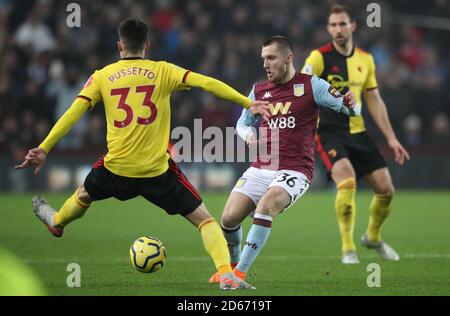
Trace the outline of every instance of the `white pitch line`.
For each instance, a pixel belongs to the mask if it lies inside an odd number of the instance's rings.
[[[100,263],[105,264],[105,260],[80,259],[74,258],[45,258],[40,259],[24,259],[20,261],[27,263],[61,263],[74,262],[81,261],[85,263]],[[260,260],[267,261],[277,261],[300,260],[336,260],[340,259],[340,256],[297,256],[293,257],[281,256],[262,256]],[[450,254],[405,254],[400,257],[402,258],[413,259],[450,259]],[[208,261],[211,259],[206,255],[204,256],[191,256],[193,257],[179,256],[169,257],[168,260],[173,261]],[[130,259],[126,257],[117,258],[108,258],[107,261],[114,262],[126,262]],[[376,255],[367,255],[365,256],[360,256],[360,258],[365,259],[380,258]]]
[[[406,258],[419,258],[431,259],[435,258],[439,259],[444,258],[449,258],[450,260],[450,254],[406,254],[402,256]]]

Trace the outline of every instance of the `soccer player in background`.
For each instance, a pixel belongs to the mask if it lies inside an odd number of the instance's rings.
[[[237,182],[229,197],[221,217],[222,229],[228,242],[234,274],[244,280],[249,269],[269,237],[274,217],[294,204],[308,189],[312,180],[314,164],[314,140],[319,110],[323,107],[347,115],[359,115],[359,108],[350,92],[343,96],[327,82],[317,77],[296,72],[293,63],[293,49],[287,38],[275,35],[264,42],[261,55],[268,80],[254,85],[249,97],[253,100],[268,100],[272,116],[269,121],[262,121],[259,144],[267,144],[267,149],[260,150],[256,159]],[[251,147],[256,143],[256,136],[252,128],[257,119],[250,111],[244,109],[236,127],[239,136]],[[242,227],[241,222],[254,210],[253,221],[241,254]],[[215,273],[208,282],[213,283],[220,281],[220,275]]]
[[[367,232],[361,237],[361,244],[367,248],[376,250],[383,259],[397,261],[400,256],[380,238],[380,229],[391,211],[394,192],[394,186],[384,158],[366,131],[363,116],[348,117],[321,107],[316,141],[317,149],[324,164],[337,186],[335,206],[342,242],[342,264],[359,264],[353,237],[356,207],[355,206],[356,180],[364,177],[375,193],[370,206],[370,214]],[[361,94],[363,93],[368,109],[375,122],[386,138],[389,146],[395,154],[395,161],[402,165],[410,156],[397,139],[389,120],[385,104],[380,96],[375,75],[375,65],[372,55],[355,46],[352,35],[356,28],[356,23],[349,8],[339,5],[333,5],[329,13],[327,29],[332,38],[332,42],[318,49],[313,50],[305,62],[302,72],[307,74],[316,75],[327,81],[340,92],[353,91],[357,102],[361,105]]]
[[[66,226],[73,221],[83,216],[93,201],[114,197],[123,201],[140,195],[149,201],[165,210],[169,214],[180,214],[199,229],[205,247],[220,274],[220,289],[249,289],[253,287],[239,279],[231,272],[229,253],[226,242],[218,224],[205,207],[199,194],[167,153],[170,131],[170,96],[173,91],[193,87],[199,87],[217,96],[239,104],[255,115],[261,115],[265,120],[270,116],[266,102],[254,101],[242,95],[221,81],[189,71],[163,61],[159,62],[143,59],[150,48],[147,25],[138,20],[130,19],[121,23],[118,28],[120,60],[94,72],[66,113],[60,118],[44,141],[36,148],[30,150],[21,165],[16,166],[17,169],[35,166],[35,175],[40,171],[51,148],[63,137],[85,112],[95,106],[99,101],[103,101],[106,115],[108,153],[96,162],[84,182],[57,212],[41,197],[35,196],[32,202],[35,214],[55,237],[61,237]]]

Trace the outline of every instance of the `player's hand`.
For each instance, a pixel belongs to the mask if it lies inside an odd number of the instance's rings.
[[[398,164],[403,165],[405,161],[410,159],[410,155],[409,154],[400,143],[397,139],[391,139],[393,140],[389,140],[388,143],[389,147],[393,150],[395,156],[395,160]]]
[[[267,101],[254,101],[249,105],[248,109],[253,115],[257,116],[261,116],[263,120],[268,121],[271,117],[272,116],[269,111],[269,106]]]
[[[246,140],[246,145],[247,143],[248,147],[253,147],[257,145],[257,139],[255,134],[253,133],[249,133]]]
[[[343,103],[347,108],[351,109],[356,105],[356,101],[353,93],[349,90],[343,97]]]
[[[39,148],[34,148],[30,150],[26,156],[25,159],[22,164],[15,166],[15,169],[21,169],[33,166],[35,167],[34,174],[38,175],[45,162],[47,154],[46,153],[43,149]]]

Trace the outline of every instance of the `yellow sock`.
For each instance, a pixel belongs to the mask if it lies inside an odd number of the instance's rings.
[[[64,227],[68,224],[74,220],[79,218],[83,216],[90,205],[83,202],[79,199],[78,194],[78,190],[76,190],[74,194],[68,199],[66,201],[59,211],[59,212],[55,213],[53,218],[55,226],[60,226]]]
[[[355,202],[356,182],[355,178],[349,178],[337,184],[337,191],[335,203],[335,207],[342,241],[342,251],[345,252],[355,250],[355,245],[353,239],[353,234],[355,218],[355,210],[356,212]]]
[[[368,229],[368,237],[370,241],[375,242],[379,242],[381,239],[380,233],[381,227],[385,220],[388,216],[392,208],[392,201],[393,195],[382,195],[376,194],[372,200],[370,207],[370,213]]]
[[[225,238],[220,227],[217,223],[213,217],[202,222],[198,227],[199,231],[200,231],[204,246],[206,250],[212,258],[216,267],[220,274],[223,274],[232,271],[230,264],[230,257],[229,252]]]

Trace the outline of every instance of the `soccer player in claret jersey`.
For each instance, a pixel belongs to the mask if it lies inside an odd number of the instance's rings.
[[[335,206],[342,242],[342,264],[355,264],[359,263],[353,238],[353,234],[356,210],[355,205],[356,179],[365,178],[375,193],[370,208],[370,216],[367,231],[361,238],[361,244],[365,247],[376,250],[383,259],[395,261],[399,260],[399,255],[391,247],[381,240],[380,231],[381,227],[391,210],[394,188],[389,171],[381,154],[367,133],[362,115],[349,118],[321,107],[316,141],[318,151],[324,163],[337,187]],[[353,91],[357,102],[361,103],[361,93],[363,93],[369,111],[375,122],[383,133],[395,155],[395,160],[401,165],[409,158],[409,154],[398,141],[390,123],[386,108],[378,90],[375,74],[375,65],[372,55],[353,45],[352,34],[357,27],[351,12],[346,6],[334,5],[329,12],[327,29],[332,38],[332,42],[312,52],[305,62],[302,72],[320,77],[326,80],[340,92]]]
[[[294,204],[308,189],[312,180],[314,163],[314,142],[319,108],[323,107],[348,115],[359,115],[359,108],[350,92],[343,96],[327,82],[317,77],[295,72],[293,64],[293,49],[287,38],[280,36],[276,36],[264,41],[261,54],[268,81],[254,84],[249,97],[254,100],[268,100],[272,116],[269,121],[262,121],[260,128],[267,131],[261,133],[259,142],[268,146],[265,150],[260,150],[256,160],[237,182],[229,197],[222,214],[222,228],[228,243],[234,273],[244,280],[247,272],[268,239],[274,217]],[[256,142],[256,136],[251,128],[256,122],[256,117],[245,109],[237,123],[238,135],[251,146]],[[241,254],[242,227],[241,222],[254,210],[253,221]],[[213,283],[220,281],[220,275],[215,273],[208,282]],[[277,153],[275,147],[280,148]]]
[[[163,209],[169,214],[180,214],[199,229],[205,248],[212,258],[220,275],[220,289],[249,289],[253,287],[239,279],[232,273],[227,245],[219,226],[204,205],[199,194],[186,178],[175,163],[171,160],[167,150],[170,131],[170,95],[175,90],[191,87],[199,87],[219,97],[238,103],[255,115],[259,115],[266,119],[270,116],[266,102],[253,101],[218,80],[189,71],[163,61],[155,61],[143,59],[150,47],[147,25],[138,20],[130,19],[121,23],[118,28],[120,60],[97,71],[91,76],[71,106],[55,125],[47,137],[37,148],[31,149],[17,169],[35,166],[35,175],[40,171],[51,148],[62,138],[87,110],[95,106],[99,101],[103,101],[106,115],[108,153],[95,164],[83,183],[57,212],[41,197],[35,196],[32,201],[34,212],[54,236],[61,237],[64,229],[70,222],[83,216],[93,201],[114,197],[120,200],[127,200],[140,195]]]

